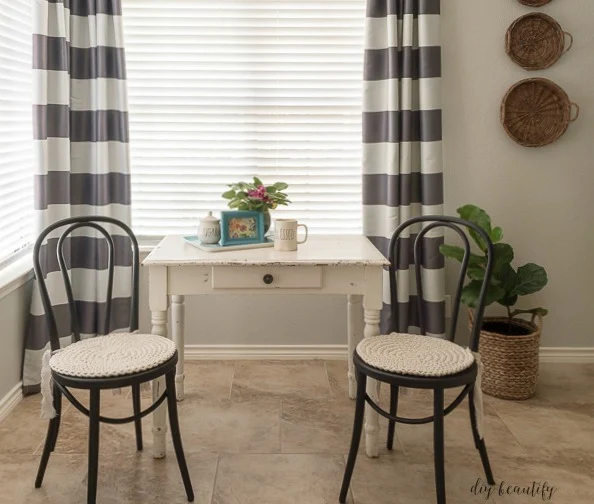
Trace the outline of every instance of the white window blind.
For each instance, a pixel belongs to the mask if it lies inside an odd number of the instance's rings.
[[[287,182],[291,206],[273,211],[277,216],[298,218],[317,233],[359,233],[361,229],[361,99],[365,0],[170,0],[123,0],[123,10],[129,90],[133,204],[133,223],[136,232],[142,236],[195,231],[198,219],[209,210],[226,209],[221,193],[227,190],[226,184],[258,176],[264,183]]]
[[[30,0],[0,0],[0,267],[29,246],[32,238],[33,187],[32,80],[32,17]]]

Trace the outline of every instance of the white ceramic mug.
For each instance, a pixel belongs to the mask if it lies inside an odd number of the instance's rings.
[[[302,224],[298,224],[297,220],[293,219],[275,219],[274,245],[274,249],[278,251],[296,251],[298,244],[302,244],[307,240],[308,234],[308,229],[306,225]],[[305,237],[300,241],[297,240],[297,233],[298,227],[303,227],[305,231]]]

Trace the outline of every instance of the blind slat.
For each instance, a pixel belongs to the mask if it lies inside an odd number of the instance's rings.
[[[8,2],[3,2],[0,11],[0,265],[4,264],[20,251],[31,245],[33,217],[33,138],[31,114],[32,86],[32,42],[31,31],[32,21],[31,2],[27,0],[12,0]]]
[[[280,180],[287,182],[291,206],[273,211],[276,215],[301,219],[314,232],[344,231],[358,234],[361,230],[361,101],[365,0],[221,0],[215,3],[208,0],[126,0],[123,4],[123,20],[126,39],[132,172],[133,225],[137,234],[154,236],[175,232],[194,233],[199,219],[209,210],[222,211],[227,203],[220,196],[230,183],[258,176],[267,184]]]

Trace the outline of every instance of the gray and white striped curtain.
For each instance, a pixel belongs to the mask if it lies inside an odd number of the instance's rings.
[[[35,0],[34,7],[33,60],[34,88],[33,120],[36,161],[35,188],[35,205],[38,231],[63,218],[87,215],[105,215],[130,223],[130,192],[128,114],[121,8],[120,0]],[[103,327],[107,274],[107,244],[92,230],[77,231],[65,245],[66,258],[73,284],[83,336],[92,336],[128,326],[131,288],[130,276],[131,256],[129,239],[117,234],[116,229],[107,229],[114,232],[116,249],[114,295],[110,328]],[[39,389],[42,354],[49,345],[49,334],[39,294],[35,284],[28,331],[26,336],[22,386],[27,394]],[[56,230],[41,249],[41,262],[56,315],[61,342],[70,342],[70,321],[66,298],[55,252],[60,230]]]
[[[440,0],[368,0],[365,33],[365,51],[363,109],[363,200],[364,232],[381,252],[387,255],[390,237],[398,225],[413,216],[443,213],[443,199],[441,94]],[[423,244],[423,265],[424,269],[423,292],[428,334],[443,336],[445,332],[444,261],[438,249],[443,240],[443,232],[430,232]],[[412,241],[420,229],[410,228],[411,232],[402,243],[398,268],[398,332],[415,332],[418,323],[416,310],[418,299],[412,271]],[[385,271],[384,286],[384,309],[382,315],[382,330],[387,331],[391,327],[390,314],[389,278]]]

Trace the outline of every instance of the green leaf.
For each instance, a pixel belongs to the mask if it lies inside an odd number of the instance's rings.
[[[469,266],[467,272],[467,276],[472,280],[477,280],[482,282],[484,278],[485,272],[486,271],[482,268],[477,266]]]
[[[233,200],[228,203],[228,207],[231,208],[237,208],[240,204],[241,202],[238,200]]]
[[[492,229],[490,233],[490,237],[493,243],[499,242],[499,241],[503,239],[503,232],[502,228],[498,227],[496,227]]]
[[[511,264],[504,267],[499,271],[498,278],[501,283],[501,286],[505,289],[507,293],[511,293],[516,283],[516,277],[517,275]]]
[[[241,202],[238,207],[238,209],[242,211],[246,211],[250,209],[248,204],[244,202]]]
[[[511,295],[526,295],[534,293],[542,289],[547,284],[548,280],[546,272],[543,267],[540,266],[533,263],[529,263],[518,268],[515,285],[511,292]]]
[[[273,186],[267,186],[266,189],[268,193],[272,194],[277,192],[277,188]]]
[[[440,252],[444,257],[454,259],[460,262],[462,262],[464,254],[464,250],[461,247],[443,244],[438,247]]]
[[[262,186],[263,184],[261,180],[257,177],[253,177],[254,183],[257,186]]]
[[[490,218],[486,212],[477,206],[468,204],[457,209],[457,211],[461,218],[469,221],[477,225],[485,231],[488,236],[491,232],[491,222]],[[484,251],[486,250],[486,246],[479,233],[472,229],[469,229],[468,232],[480,249]]]
[[[277,188],[276,189],[280,191],[284,190],[284,189],[288,188],[288,184],[287,184],[283,182],[278,182],[272,185]]]
[[[227,191],[222,194],[222,197],[226,199],[232,199],[236,194],[235,190],[232,189]]]
[[[462,262],[464,254],[464,249],[458,246],[454,246],[443,244],[439,247],[440,253],[446,257]],[[482,266],[486,265],[486,258],[482,256],[475,254],[471,253],[469,259],[469,266]]]
[[[511,316],[512,318],[516,316],[516,315],[528,313],[533,314],[538,314],[542,316],[546,316],[548,314],[548,310],[544,308],[540,307],[536,307],[538,308],[526,309],[518,309],[511,312]]]
[[[462,289],[461,298],[462,303],[472,308],[476,308],[482,285],[483,282],[478,280],[473,280]],[[499,300],[506,293],[501,287],[490,284],[487,291],[485,305],[489,305]]]
[[[503,306],[508,307],[514,306],[518,299],[518,298],[517,294],[516,296],[506,297],[501,298],[503,299],[498,300],[498,303]]]
[[[496,243],[493,248],[494,254],[493,275],[498,276],[503,269],[511,263],[514,257],[514,253],[513,248],[509,244],[501,243]]]

